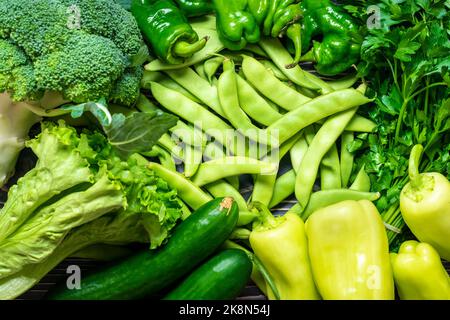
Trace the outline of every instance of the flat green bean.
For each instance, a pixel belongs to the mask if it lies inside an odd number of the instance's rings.
[[[331,115],[362,105],[371,101],[360,92],[354,89],[344,89],[346,90],[335,91],[326,95],[320,96],[306,103],[302,107],[289,112],[280,119],[267,128],[271,135],[278,137],[279,142],[282,143],[297,133],[304,128],[320,120],[328,117]]]
[[[322,159],[320,166],[320,170],[321,190],[339,189],[342,187],[341,176],[340,164],[338,150],[336,144],[333,144],[327,152]]]
[[[204,69],[206,77],[210,84],[212,84],[212,80],[223,63],[224,57],[220,56],[218,56],[209,59],[205,61],[204,65]]]
[[[305,88],[316,90],[321,90],[325,94],[334,90],[324,81],[308,72],[301,69],[299,65],[291,68],[286,68],[286,66],[291,65],[293,58],[285,48],[279,39],[266,37],[258,43],[261,47],[284,74],[293,82]]]
[[[181,218],[183,221],[187,219],[191,214],[191,210],[189,208],[184,202],[179,199],[178,200],[178,201],[181,207],[182,214]]]
[[[323,157],[343,132],[345,127],[357,110],[357,108],[353,108],[339,113],[327,119],[327,120],[319,130],[314,138],[301,162],[296,180],[295,193],[298,201],[302,207],[306,206],[309,200],[318,172],[319,166]]]
[[[176,125],[168,130],[176,137],[185,144],[198,148],[203,150],[207,143],[208,139],[198,128],[192,127],[183,122],[184,121],[179,120]]]
[[[347,188],[353,168],[354,157],[353,153],[348,151],[348,147],[354,140],[354,136],[352,132],[345,131],[342,135],[341,138],[340,162],[342,187]]]
[[[303,158],[306,153],[308,149],[308,144],[305,136],[303,134],[299,139],[294,145],[290,151],[291,164],[295,173],[297,173]]]
[[[345,128],[345,131],[354,132],[366,132],[368,133],[373,132],[377,125],[372,121],[368,119],[356,114]],[[317,124],[323,124],[325,120],[326,119],[322,119],[322,120],[317,121]]]
[[[379,199],[380,195],[377,191],[377,193],[364,192],[354,190],[344,189],[337,189],[335,190],[329,190],[319,191],[312,194],[310,200],[308,204],[305,208],[301,210],[300,217],[305,221],[312,214],[319,209],[342,201],[349,200],[365,200],[374,201]]]
[[[229,239],[234,240],[245,240],[249,239],[251,232],[250,230],[243,228],[236,228],[232,233],[229,238]]]
[[[275,77],[281,81],[290,81],[272,61],[268,60],[259,60],[260,63],[264,65],[264,67],[272,73]]]
[[[306,141],[308,144],[309,145],[311,144],[313,140],[315,135],[316,135],[316,130],[315,125],[312,125],[308,126],[303,130]]]
[[[247,115],[257,122],[267,126],[276,121],[282,117],[282,115],[273,109],[269,103],[265,99],[259,95],[255,89],[249,84],[242,77],[238,76],[237,78],[239,99],[241,108],[245,111]]]
[[[174,159],[173,161],[172,155],[163,148],[157,145],[153,145],[153,150],[157,152],[157,156],[162,166],[170,170],[175,171],[176,171],[176,165]]]
[[[315,98],[320,95],[318,92],[307,88],[302,87],[297,85],[296,88],[297,91],[303,95],[312,99]]]
[[[196,175],[192,178],[192,182],[198,186],[202,186],[208,184],[226,177],[247,174],[273,174],[277,169],[276,165],[255,159],[236,156],[238,157],[227,157],[202,163]]]
[[[229,176],[231,177],[226,177],[225,179],[231,186],[237,190],[241,189],[240,188],[240,183],[239,176]]]
[[[218,114],[223,117],[225,117],[225,114],[222,109],[220,103],[216,87],[212,85],[206,80],[200,77],[195,71],[190,68],[182,68],[184,69],[171,70],[167,70],[166,73],[169,77],[190,92]]]
[[[209,142],[206,147],[204,151],[204,159],[205,161],[209,161],[215,159],[220,159],[225,157],[226,156],[222,146],[217,143],[213,142]],[[224,178],[230,185],[237,190],[239,190],[240,181],[238,176],[232,176]]]
[[[376,123],[368,119],[358,115],[355,115],[352,119],[347,126],[345,130],[347,131],[360,132],[373,132],[373,130],[377,127]]]
[[[191,127],[186,124],[180,120],[178,120],[176,125],[168,130],[181,141],[184,143],[189,145],[203,148],[206,144],[207,138],[201,131]],[[136,108],[142,112],[147,113],[162,113],[163,111],[159,108],[152,102],[142,94],[139,97]],[[166,135],[163,139],[167,139]]]
[[[151,71],[156,71],[176,69],[180,69],[186,67],[191,66],[203,61],[224,49],[224,46],[220,40],[217,31],[213,29],[206,28],[193,26],[194,30],[198,33],[199,38],[203,38],[208,37],[208,41],[203,49],[196,53],[190,58],[186,59],[184,63],[180,64],[169,64],[162,61],[158,59],[152,61],[144,67],[145,69]]]
[[[162,85],[173,90],[175,90],[189,98],[195,102],[200,103],[201,101],[182,86],[168,77],[164,74],[159,72],[148,71],[144,71],[144,75],[141,82],[141,88],[150,90],[151,86],[151,82],[157,82]]]
[[[273,208],[289,196],[294,193],[295,189],[295,185],[296,177],[295,170],[291,169],[276,179],[275,183],[274,188],[273,194],[269,204],[269,208]]]
[[[370,178],[366,172],[363,166],[358,173],[355,179],[349,189],[364,192],[369,192],[371,187],[371,183]]]
[[[168,183],[170,187],[176,190],[179,197],[184,202],[190,207],[195,210],[197,209],[207,202],[211,201],[213,198],[198,187],[179,173],[175,171],[169,170],[165,168],[159,164],[152,162],[148,162],[148,168],[154,171],[157,175],[163,179]]]
[[[258,61],[252,57],[244,56],[242,69],[248,82],[261,93],[279,106],[286,110],[293,110],[298,108],[311,100],[311,99],[299,93],[294,89],[291,88],[278,79]]]
[[[349,74],[339,79],[331,81],[328,81],[327,84],[334,90],[340,90],[349,88],[353,86],[357,81],[359,77],[355,74]]]
[[[174,142],[171,138],[169,134],[165,133],[161,137],[158,141],[159,144],[165,148],[163,149],[165,149],[179,160],[184,159],[184,154],[182,148]]]
[[[265,206],[269,206],[271,200],[273,196],[276,181],[277,177],[277,172],[273,172],[272,174],[260,174],[256,176],[252,194],[252,201],[261,203],[265,205]],[[281,160],[289,151],[300,137],[300,134],[295,136],[287,141],[277,150],[272,152],[266,157],[268,161],[274,164],[278,167]]]
[[[256,44],[247,44],[247,45],[244,49],[244,51],[247,51],[257,55],[261,57],[268,58],[267,54]]]
[[[184,161],[184,175],[188,178],[189,178],[195,175],[198,170],[200,165],[202,161],[202,149],[198,149],[198,148],[190,146],[191,145],[185,145],[184,154],[185,154]]]
[[[254,141],[258,141],[258,133],[260,129],[254,125],[242,109],[241,109],[239,100],[236,75],[234,67],[234,63],[230,60],[226,59],[223,64],[224,72],[220,75],[217,88],[220,102],[227,119],[237,130]]]
[[[157,101],[168,110],[189,122],[193,124],[199,124],[204,132],[208,135],[212,136],[224,146],[235,154],[243,151],[245,154],[245,145],[240,145],[243,143],[241,139],[237,139],[232,128],[221,119],[202,106],[192,101],[176,91],[172,90],[153,82],[151,86],[152,94]]]
[[[202,79],[207,80],[209,79],[207,78],[203,62],[201,62],[194,65],[195,72],[202,78]]]
[[[240,211],[245,212],[243,211],[248,211],[247,203],[240,193],[232,186],[223,180],[219,180],[205,186],[206,190],[215,197],[224,197],[229,196],[233,198],[238,206]]]
[[[243,226],[247,225],[251,223],[257,218],[259,217],[259,213],[254,211],[250,211],[246,210],[248,211],[241,211],[239,212],[239,216],[237,224],[237,226]]]

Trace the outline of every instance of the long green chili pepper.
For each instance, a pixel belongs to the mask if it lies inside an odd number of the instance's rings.
[[[199,39],[198,35],[192,28],[186,18],[180,10],[171,0],[132,0],[131,11],[137,22],[139,27],[145,38],[151,45],[153,51],[162,61],[172,64],[179,64],[191,56],[205,47],[208,38]]]

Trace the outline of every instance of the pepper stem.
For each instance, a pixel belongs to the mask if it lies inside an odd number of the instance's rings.
[[[419,172],[419,167],[422,154],[423,150],[423,146],[419,144],[417,144],[412,148],[409,159],[409,165],[408,172],[410,180],[410,183],[413,188],[418,189],[420,186],[422,182],[421,176]]]
[[[208,37],[205,37],[194,43],[190,43],[185,41],[178,41],[174,46],[173,51],[173,55],[179,57],[188,58],[190,57],[197,52],[203,49],[208,41]]]
[[[316,62],[316,60],[314,54],[314,49],[312,48],[305,54],[301,57],[299,61],[302,62]]]
[[[273,216],[269,209],[264,204],[254,201],[256,202],[252,202],[249,206],[250,210],[255,209],[259,212],[259,216],[255,222],[255,226],[253,227],[259,227],[271,229],[277,227],[278,223],[277,219]]]
[[[289,69],[294,68],[300,62],[301,56],[301,47],[302,49],[301,40],[301,28],[300,24],[296,23],[289,26],[286,31],[286,35],[292,42],[294,46],[295,50],[295,54],[293,62],[290,64],[286,65],[286,68]]]

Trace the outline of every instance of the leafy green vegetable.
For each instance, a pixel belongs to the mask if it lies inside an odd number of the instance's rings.
[[[95,244],[102,243],[116,245],[122,245],[134,242],[139,242],[143,243],[148,242],[148,235],[141,223],[140,215],[130,214],[126,211],[122,211],[119,213],[113,213],[105,215],[91,222],[74,229],[68,234],[58,247],[41,263],[25,265],[19,272],[4,278],[0,279],[0,300],[13,299],[24,293],[40,281],[44,276],[65,259],[77,251]]]
[[[374,134],[359,136],[350,148],[359,153],[357,161],[358,167],[364,166],[371,179],[372,189],[383,193],[377,204],[389,229],[406,229],[399,210],[399,193],[408,180],[407,174],[408,156],[413,145],[420,144],[425,145],[425,155],[420,171],[437,171],[449,176],[450,110],[449,88],[450,44],[448,31],[450,27],[449,2],[444,0],[383,0],[379,1],[365,0],[345,6],[354,16],[364,21],[368,19],[366,8],[374,5],[379,11],[379,28],[375,27],[367,29],[361,52],[362,61],[358,67],[359,73],[369,81],[369,92],[375,96],[376,109],[372,106],[365,111],[377,124],[377,130]],[[394,241],[399,233],[388,231],[391,246],[396,247]]]
[[[161,114],[137,113],[133,113],[127,117],[121,114],[117,114],[113,115],[111,123],[109,126],[104,127],[110,143],[121,155],[129,155],[135,153],[145,152],[151,149],[161,137],[165,133],[172,127],[177,124],[178,118],[170,114],[165,113]]]
[[[52,253],[71,230],[94,220],[108,213],[116,211],[138,216],[147,230],[152,248],[158,247],[168,238],[170,231],[181,217],[182,212],[176,192],[166,182],[155,175],[146,165],[141,163],[133,157],[123,160],[117,155],[105,136],[99,132],[86,131],[80,134],[73,128],[60,121],[57,125],[46,121],[42,125],[42,132],[34,139],[27,143],[38,157],[36,167],[31,170],[11,188],[6,204],[0,211],[0,279],[18,272],[27,265],[43,262]]]
[[[77,105],[72,105],[63,107],[64,110],[70,111],[73,118],[79,118],[86,112],[92,113],[102,126],[108,138],[109,142],[115,149],[118,154],[125,158],[134,153],[146,152],[154,146],[164,133],[177,124],[178,118],[172,114],[164,113],[148,113],[132,112],[127,116],[121,113],[111,114],[109,110],[105,106],[106,101],[102,100],[98,102],[90,102]]]

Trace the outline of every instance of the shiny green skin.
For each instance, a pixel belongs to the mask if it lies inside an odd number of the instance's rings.
[[[213,4],[216,12],[217,29],[220,39],[226,48],[233,50],[241,50],[249,43],[257,43],[260,39],[260,31],[255,19],[248,8],[248,0],[213,0]]]
[[[359,60],[362,38],[357,37],[358,31],[358,26],[351,18],[349,14],[345,13],[340,7],[334,4],[329,0],[304,0],[299,4],[304,13],[302,39],[302,51],[305,52],[309,49],[312,39],[317,36],[323,36],[322,42],[313,41],[313,53],[317,71],[324,75],[336,75],[348,69]]]
[[[226,249],[213,257],[195,270],[176,288],[167,295],[163,300],[231,300],[236,298],[241,292],[249,281],[252,270],[252,263],[244,251],[237,249]]]
[[[172,64],[179,64],[183,62],[185,57],[178,57],[174,54],[173,49],[178,41],[183,41],[192,44],[199,40],[197,33],[193,30],[186,17],[176,5],[170,0],[133,0],[131,10],[145,39],[149,42],[155,55],[165,62]]]
[[[51,292],[48,298],[52,300],[118,300],[139,299],[159,292],[177,281],[188,273],[220,247],[231,234],[235,227],[238,219],[239,211],[236,203],[228,198],[217,198],[202,206],[176,227],[167,244],[155,251],[145,250],[117,264],[98,272],[82,278],[80,290],[68,290],[64,285]]]
[[[191,17],[200,16],[210,13],[213,11],[213,7],[212,2],[211,0],[174,0],[180,9],[187,17]]]

